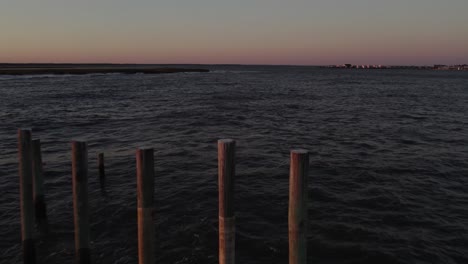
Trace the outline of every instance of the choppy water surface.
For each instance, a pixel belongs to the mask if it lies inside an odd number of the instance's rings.
[[[301,67],[215,67],[211,73],[155,75],[115,75],[0,77],[0,263],[21,263],[21,244],[16,129],[20,127],[32,127],[34,136],[42,139],[47,203],[51,233],[46,236],[38,234],[38,257],[41,263],[70,263],[74,256],[70,139],[85,139],[89,142],[90,172],[89,186],[93,259],[98,263],[137,263],[137,249],[135,151],[138,146],[154,146],[156,161],[156,250],[158,263],[217,263],[217,139],[230,137],[238,140],[236,192],[237,232],[237,263],[288,263],[287,218],[289,149],[300,147],[310,150],[309,209],[309,257],[311,263],[468,263],[468,73],[449,72],[384,70],[380,71],[338,70]],[[97,152],[106,152],[107,191],[105,196],[99,188],[96,159]]]

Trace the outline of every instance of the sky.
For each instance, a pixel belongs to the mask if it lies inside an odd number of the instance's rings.
[[[212,64],[266,64],[299,65],[366,64],[403,65],[468,64],[468,0],[230,0],[33,0],[0,0],[0,62],[89,63]]]

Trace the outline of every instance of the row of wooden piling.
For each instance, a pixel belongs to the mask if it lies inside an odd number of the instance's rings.
[[[39,226],[47,223],[46,206],[44,196],[42,160],[39,140],[32,140],[32,134],[30,129],[18,129],[18,135],[21,223],[24,264],[36,264],[35,246],[33,237],[34,227],[34,217]],[[290,158],[289,206],[288,214],[289,258],[289,264],[307,264],[307,183],[309,160],[309,153],[304,150],[292,150]],[[234,207],[235,165],[235,157],[236,141],[229,139],[218,140],[218,173],[219,205],[219,264],[235,264],[235,211]],[[137,175],[137,204],[138,226],[138,256],[140,264],[155,264],[154,245],[154,150],[150,148],[139,148],[136,153]],[[88,189],[88,153],[86,141],[72,141],[72,172],[75,244],[75,263],[80,264],[91,264]],[[104,154],[98,154],[98,163],[101,187],[105,185]]]

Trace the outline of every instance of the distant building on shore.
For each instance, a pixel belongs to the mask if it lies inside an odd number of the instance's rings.
[[[328,68],[349,69],[407,69],[430,70],[440,70],[463,71],[468,71],[468,66],[467,64],[459,65],[450,65],[436,64],[432,66],[396,66],[374,65],[363,65],[343,64],[339,64],[341,65],[337,65],[323,66]]]
[[[448,70],[457,71],[468,70],[468,65],[466,64],[462,64],[464,65],[434,65],[433,68],[435,70]]]

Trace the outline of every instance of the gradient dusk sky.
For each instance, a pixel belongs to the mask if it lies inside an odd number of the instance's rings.
[[[468,64],[468,0],[233,0],[131,0],[0,0],[0,62],[70,62],[155,63],[234,64],[282,64],[315,65],[352,63],[357,64],[425,65],[440,64]]]

